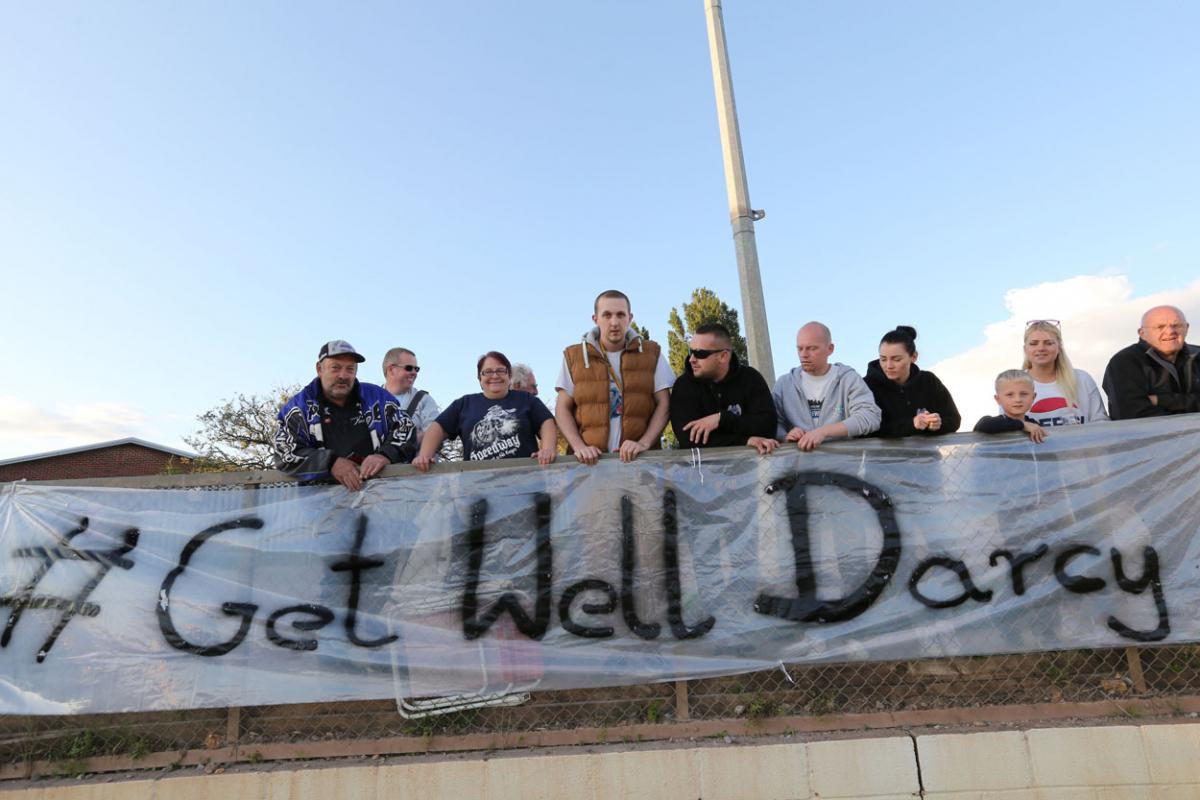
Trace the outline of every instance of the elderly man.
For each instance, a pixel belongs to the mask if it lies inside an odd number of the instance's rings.
[[[407,348],[395,347],[385,353],[382,366],[385,379],[384,387],[393,395],[400,406],[412,418],[415,425],[418,446],[424,433],[440,413],[438,405],[426,390],[415,390],[414,385],[420,370],[415,353]]]
[[[750,445],[763,455],[772,452],[779,443],[775,440],[776,414],[770,389],[761,374],[751,367],[742,365],[733,350],[731,336],[727,328],[719,323],[706,323],[697,327],[691,338],[688,357],[683,372],[675,382],[670,399],[670,422],[681,445],[694,447]]]
[[[332,477],[350,490],[358,491],[365,480],[374,476],[390,463],[406,463],[411,461],[416,449],[415,426],[390,393],[381,387],[359,382],[356,377],[358,364],[365,360],[347,341],[332,340],[321,347],[316,365],[317,377],[286,403],[277,415],[278,427],[274,440],[277,468],[304,481]]]
[[[1139,341],[1115,354],[1110,360],[1105,371],[1103,385],[1108,396],[1110,416],[1114,420],[1160,416],[1200,411],[1200,347],[1184,342],[1189,326],[1181,310],[1172,306],[1155,306],[1144,313],[1138,331]]]
[[[772,392],[778,416],[777,438],[796,443],[799,449],[810,452],[827,439],[865,436],[880,428],[881,412],[864,380],[850,367],[840,363],[828,363],[834,349],[829,328],[820,322],[808,322],[798,331],[796,343],[801,365],[778,379]]]
[[[515,363],[512,368],[510,388],[514,390],[524,391],[536,396],[538,393],[538,386],[536,377],[531,367],[523,363]]]
[[[593,327],[583,335],[582,342],[566,347],[556,386],[558,394],[555,416],[560,430],[577,459],[584,464],[595,465],[603,452],[618,452],[622,462],[631,462],[642,452],[657,445],[668,418],[670,388],[676,379],[657,343],[645,339],[630,328],[633,320],[629,298],[618,290],[609,290],[599,294],[594,303]]]

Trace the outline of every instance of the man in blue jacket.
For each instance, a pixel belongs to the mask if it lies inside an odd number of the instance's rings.
[[[278,427],[274,440],[277,468],[302,480],[315,480],[331,477],[351,490],[358,491],[365,480],[374,476],[390,463],[408,463],[416,453],[415,425],[391,393],[376,385],[360,383],[356,377],[358,364],[366,360],[345,340],[332,340],[321,348],[316,366],[317,377],[286,403],[277,415]]]

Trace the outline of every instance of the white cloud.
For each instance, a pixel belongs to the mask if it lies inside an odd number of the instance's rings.
[[[1141,314],[1152,306],[1166,304],[1179,306],[1189,320],[1200,320],[1200,280],[1185,287],[1137,297],[1125,275],[1084,276],[1008,290],[1004,296],[1009,318],[984,326],[984,344],[934,364],[930,367],[949,388],[963,416],[963,430],[970,430],[980,416],[997,413],[993,397],[993,380],[1001,370],[1021,367],[1023,333],[1027,320],[1049,318],[1061,320],[1065,348],[1075,366],[1089,372],[1099,385],[1109,358],[1120,349],[1136,341]]]
[[[0,395],[0,407],[5,409],[0,421],[0,458],[9,458],[133,436],[144,438],[153,438],[152,427],[144,413],[139,409],[119,403],[71,404],[57,403],[42,407],[12,395]]]

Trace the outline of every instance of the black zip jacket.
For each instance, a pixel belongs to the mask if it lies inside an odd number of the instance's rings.
[[[869,363],[864,380],[873,393],[876,403],[882,411],[882,421],[876,436],[891,438],[919,435],[938,435],[956,432],[961,424],[961,417],[952,397],[944,385],[933,373],[920,370],[916,364],[911,365],[909,379],[903,384],[898,384],[887,377],[877,359]],[[942,415],[942,426],[936,431],[914,429],[913,420],[920,408]]]
[[[1115,420],[1161,416],[1200,411],[1200,367],[1197,363],[1200,346],[1186,344],[1171,363],[1145,342],[1140,341],[1116,353],[1109,361],[1103,379],[1103,387],[1108,397],[1110,417]],[[1157,396],[1157,405],[1150,402],[1149,395]]]
[[[1001,415],[982,417],[974,427],[974,432],[989,434],[1024,431],[1024,422],[1030,422],[1040,426],[1040,422],[1027,416],[1021,422],[1001,413]]]
[[[694,376],[689,361],[685,361],[684,372],[676,381],[672,389],[669,408],[671,424],[681,447],[709,447],[745,445],[750,436],[773,438],[776,431],[776,410],[770,389],[761,374],[751,367],[741,365],[735,353],[731,353],[730,369],[724,380],[717,382],[702,380]],[[693,444],[684,428],[685,424],[717,412],[721,414],[718,428],[711,433],[706,445]]]

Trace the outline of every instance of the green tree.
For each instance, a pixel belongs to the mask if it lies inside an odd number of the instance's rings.
[[[746,340],[741,334],[738,312],[726,304],[710,289],[701,286],[693,291],[690,302],[683,303],[681,316],[679,309],[672,309],[669,316],[667,339],[669,348],[668,361],[675,374],[682,374],[688,353],[688,339],[700,325],[711,322],[721,323],[730,331],[734,353],[743,364],[747,363],[748,355]]]
[[[682,374],[688,355],[688,340],[698,326],[715,321],[725,326],[730,332],[733,350],[743,364],[748,362],[747,340],[741,334],[738,312],[726,304],[710,289],[701,286],[693,291],[689,302],[684,302],[681,311],[673,307],[668,318],[668,362],[676,375]],[[663,437],[667,448],[678,448],[678,439],[669,423]]]
[[[219,470],[255,470],[274,468],[273,440],[276,429],[276,414],[288,398],[300,390],[300,385],[286,387],[277,387],[266,395],[238,394],[196,417],[203,427],[191,436],[183,440],[198,453],[197,468],[204,471]]]

